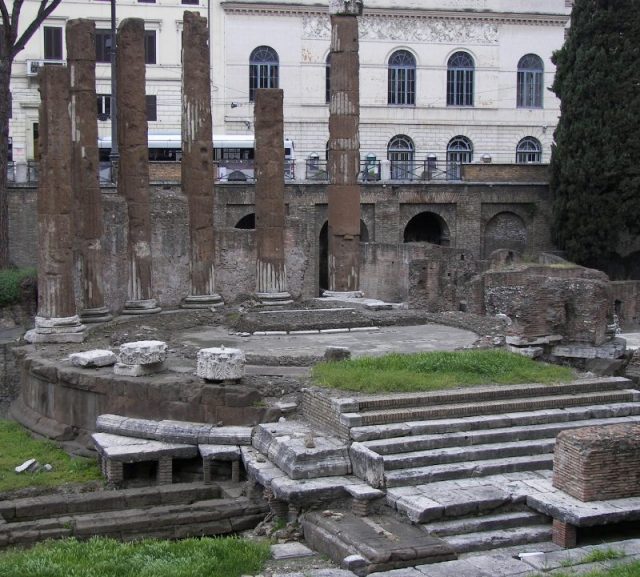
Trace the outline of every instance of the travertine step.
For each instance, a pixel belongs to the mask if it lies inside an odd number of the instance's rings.
[[[405,422],[415,420],[421,420],[470,416],[560,408],[609,403],[634,402],[638,391],[627,389],[592,393],[584,393],[569,395],[553,395],[529,398],[489,401],[481,403],[473,402],[460,403],[430,407],[412,407],[401,410],[395,409],[388,409],[359,413],[344,413],[340,415],[342,423],[350,427],[380,424]]]
[[[537,456],[546,453],[553,453],[556,439],[552,439],[506,442],[495,444],[487,444],[462,447],[452,447],[387,455],[383,457],[385,471],[404,469],[461,462],[467,463],[475,461],[502,459],[510,457]]]
[[[379,395],[367,397],[359,397],[344,404],[345,412],[352,412],[352,407],[356,406],[359,411],[371,411],[389,408],[396,410],[402,408],[425,406],[433,406],[439,404],[468,403],[473,402],[477,403],[508,399],[519,399],[553,395],[562,395],[605,391],[628,388],[632,386],[632,382],[628,379],[621,377],[603,377],[599,378],[582,379],[566,383],[549,384],[493,385],[453,389],[435,392],[413,393],[399,393],[391,395]]]
[[[451,447],[477,446],[493,443],[503,443],[539,439],[554,439],[557,434],[564,430],[589,426],[595,426],[626,423],[640,423],[640,414],[627,417],[618,417],[594,419],[585,419],[567,422],[563,421],[540,424],[494,428],[483,430],[421,435],[416,435],[369,441],[362,443],[368,448],[382,456]],[[640,403],[634,406],[640,413]]]
[[[464,534],[448,537],[444,540],[459,554],[475,551],[481,551],[493,549],[500,547],[505,547],[550,541],[552,534],[551,524],[545,524],[541,525],[537,525],[500,530],[488,531]]]
[[[499,513],[441,521],[436,521],[422,525],[423,529],[430,534],[434,534],[440,537],[446,537],[474,533],[503,530],[522,527],[528,527],[534,525],[542,526],[546,523],[550,525],[551,521],[548,517],[531,511],[521,510],[523,511],[511,511]]]
[[[385,472],[385,482],[387,487],[393,487],[422,484],[448,480],[494,475],[521,471],[550,470],[553,465],[553,455],[549,453],[541,455],[532,455],[458,463],[401,469]]]
[[[640,415],[640,403],[632,402],[628,403],[613,403],[605,405],[591,405],[575,407],[516,412],[505,414],[501,414],[442,419],[427,421],[414,421],[403,423],[397,423],[356,427],[351,428],[350,435],[352,440],[361,442],[388,439],[394,439],[405,436],[432,435],[440,436],[444,433],[463,433],[472,431],[522,426],[526,427],[551,423],[567,423],[580,420],[613,418]]]

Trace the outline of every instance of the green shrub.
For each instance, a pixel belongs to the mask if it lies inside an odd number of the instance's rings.
[[[20,301],[22,293],[21,287],[23,282],[27,279],[35,279],[37,274],[35,268],[13,268],[9,269],[4,269],[0,270],[0,306],[4,306],[16,303]]]

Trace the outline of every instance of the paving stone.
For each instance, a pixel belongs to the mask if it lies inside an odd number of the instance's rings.
[[[422,565],[416,566],[416,570],[418,570],[422,576],[433,577],[496,577],[494,573],[484,571],[473,565],[467,560],[455,560],[436,564]]]
[[[307,557],[315,555],[316,553],[301,543],[297,542],[290,542],[288,543],[277,544],[271,545],[271,552],[272,558],[276,560],[296,558]]]
[[[469,563],[493,577],[497,577],[515,575],[530,571],[529,565],[516,559],[510,558],[500,558],[490,555],[479,555],[477,556],[471,556],[466,559]]]
[[[403,569],[397,569],[388,571],[371,573],[368,577],[424,577],[424,573],[421,572],[414,568],[405,568]]]

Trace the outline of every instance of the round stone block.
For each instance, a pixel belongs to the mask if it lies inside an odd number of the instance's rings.
[[[239,349],[221,347],[208,348],[200,350],[197,355],[197,364],[196,375],[202,378],[213,381],[236,380],[241,379],[244,374],[245,358],[244,353]]]
[[[135,342],[125,343],[120,346],[118,358],[118,363],[126,365],[146,365],[163,362],[167,356],[167,346],[165,342],[161,341],[137,341]]]

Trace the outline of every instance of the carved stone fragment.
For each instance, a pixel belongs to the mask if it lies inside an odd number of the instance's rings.
[[[196,374],[200,377],[212,381],[237,380],[242,378],[244,374],[245,358],[244,354],[240,349],[228,348],[222,346],[198,350],[197,359],[197,365]]]

